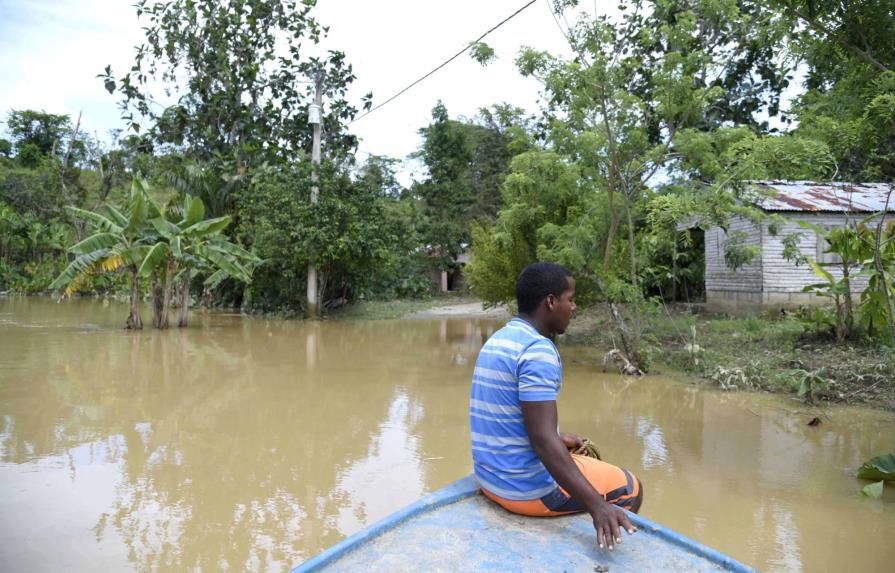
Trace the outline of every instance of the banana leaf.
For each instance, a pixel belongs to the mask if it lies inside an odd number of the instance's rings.
[[[110,233],[97,233],[72,246],[69,250],[72,253],[80,255],[86,254],[101,249],[109,249],[115,246],[122,239],[118,234]]]
[[[167,244],[161,242],[152,246],[148,251],[142,261],[138,270],[138,274],[144,277],[150,275],[153,269],[157,268],[169,253],[169,248]]]
[[[162,217],[157,217],[150,220],[150,222],[160,235],[167,239],[170,239],[175,236],[180,234],[181,230],[178,226]]]
[[[70,263],[49,286],[49,290],[57,290],[67,285],[80,276],[84,275],[94,268],[95,264],[109,254],[109,250],[103,249],[90,252],[80,256]]]
[[[825,280],[829,283],[835,283],[833,276],[821,266],[817,263],[809,260],[808,263],[809,265],[817,276]]]
[[[230,276],[223,270],[218,270],[215,272],[204,281],[204,285],[211,289],[215,288],[224,280]]]
[[[128,226],[128,220],[126,216],[113,206],[109,204],[103,206],[104,210],[108,213],[109,218],[117,225],[123,229]]]
[[[128,211],[129,217],[128,224],[125,229],[126,232],[132,235],[140,232],[145,225],[148,215],[148,208],[143,193],[135,195],[132,199],[130,207]]]
[[[184,201],[184,218],[182,225],[187,228],[204,220],[205,216],[205,206],[200,198],[187,195]]]
[[[884,486],[884,482],[883,480],[870,484],[861,489],[861,495],[872,498],[876,499],[880,499],[882,497]]]
[[[90,222],[94,224],[100,231],[109,232],[120,232],[124,229],[108,218],[98,213],[70,206],[66,206],[64,209],[75,216]]]
[[[249,251],[229,241],[223,240],[210,242],[207,244],[208,248],[213,249],[232,256],[249,261],[259,263],[261,259]]]
[[[205,220],[198,222],[183,230],[184,235],[202,236],[215,234],[225,229],[230,224],[231,220],[231,216],[224,216],[222,217]]]
[[[196,251],[197,256],[205,259],[212,263],[215,268],[222,270],[232,277],[247,283],[251,281],[251,275],[240,265],[227,255],[215,250],[207,248],[201,248]]]
[[[895,454],[890,453],[874,457],[866,462],[859,468],[857,476],[862,479],[895,481]]]
[[[131,266],[138,266],[144,261],[151,248],[149,245],[137,245],[121,251],[120,256],[125,264]]]
[[[170,242],[171,251],[176,258],[182,258],[183,254],[182,241],[180,236],[175,236]]]

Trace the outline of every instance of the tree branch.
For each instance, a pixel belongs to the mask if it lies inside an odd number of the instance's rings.
[[[794,13],[814,30],[826,36],[830,40],[834,41],[843,47],[852,52],[867,63],[873,66],[880,71],[889,71],[889,68],[875,59],[871,53],[860,48],[843,39],[832,30],[831,30],[819,22],[815,18],[805,14],[791,5],[790,6]]]

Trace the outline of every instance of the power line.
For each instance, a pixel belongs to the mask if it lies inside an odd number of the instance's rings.
[[[473,45],[477,43],[504,24],[512,19],[537,1],[538,0],[531,0],[526,4],[487,31],[448,59],[432,70],[395,94],[380,104],[373,107],[363,115],[349,122],[350,124],[366,117],[377,110],[383,107],[426,79],[434,74],[470,49]]]

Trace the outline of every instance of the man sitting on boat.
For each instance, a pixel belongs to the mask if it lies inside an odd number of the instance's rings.
[[[524,268],[515,286],[519,314],[489,339],[480,351],[473,376],[470,405],[470,417],[474,473],[484,494],[510,512],[530,516],[553,516],[586,511],[592,516],[599,547],[612,548],[621,541],[621,528],[632,534],[635,530],[622,508],[638,512],[643,495],[641,482],[628,471],[594,458],[569,453],[583,444],[578,436],[559,433],[556,400],[562,384],[562,362],[552,339],[565,331],[575,310],[575,280],[565,268],[552,263],[536,263]]]

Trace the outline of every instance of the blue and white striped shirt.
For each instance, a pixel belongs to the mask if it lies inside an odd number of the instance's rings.
[[[514,318],[488,340],[481,350],[477,360],[473,376],[470,405],[470,422],[474,473],[481,486],[497,496],[512,500],[527,500],[538,499],[554,490],[557,485],[532,448],[524,423],[520,405],[521,401],[555,401],[561,387],[562,364],[554,343],[539,333],[526,320]]]

